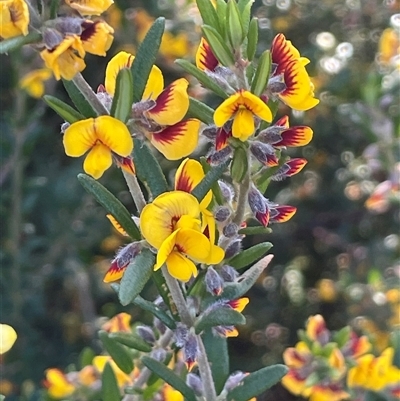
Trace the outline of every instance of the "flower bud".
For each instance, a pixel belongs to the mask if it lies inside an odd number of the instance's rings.
[[[55,20],[54,28],[56,29],[64,35],[73,34],[80,36],[83,30],[82,27],[82,23],[84,23],[84,20],[79,18],[73,17],[60,17]]]
[[[223,228],[223,235],[224,235],[229,238],[236,236],[238,232],[238,226],[234,223],[232,222],[228,224]]]
[[[215,140],[217,133],[218,128],[216,126],[212,125],[211,126],[207,126],[201,133],[203,135],[208,139],[211,140]]]
[[[186,378],[186,383],[194,392],[197,397],[202,397],[204,393],[204,389],[203,384],[199,376],[196,375],[189,372]]]
[[[236,269],[235,269],[231,266],[227,265],[223,265],[220,271],[221,276],[224,280],[226,282],[234,282],[239,275],[239,274]]]
[[[162,362],[166,359],[167,355],[167,353],[164,349],[160,348],[156,349],[151,352],[151,357],[156,360],[160,362]]]
[[[250,150],[253,155],[258,161],[264,165],[269,166],[274,166],[278,165],[278,160],[275,154],[275,150],[271,145],[262,143],[263,142],[253,141],[250,146]]]
[[[207,157],[207,161],[210,165],[215,166],[217,166],[221,164],[227,160],[232,156],[232,149],[228,146],[227,146],[222,149],[218,151],[212,151]]]
[[[158,319],[159,318],[154,317],[153,322],[154,327],[160,332],[158,333],[164,334],[166,332],[166,328],[165,324]]]
[[[215,71],[213,71],[205,70],[205,73],[219,86],[225,91],[232,91],[232,88],[226,79],[220,74]]]
[[[267,87],[270,92],[274,94],[278,94],[282,92],[288,88],[283,80],[283,76],[279,75],[269,79]]]
[[[189,335],[189,330],[187,326],[182,323],[177,323],[177,327],[174,331],[175,338],[175,342],[178,347],[183,347],[186,343],[188,341]]]
[[[42,37],[45,47],[49,50],[51,50],[58,46],[63,40],[63,36],[58,30],[51,28],[45,28],[43,32]]]
[[[224,282],[223,280],[215,270],[214,268],[210,266],[207,270],[205,277],[205,282],[207,291],[212,294],[216,296],[220,295],[222,291]]]
[[[229,258],[232,257],[240,252],[241,248],[241,246],[242,238],[237,238],[229,244],[225,251],[225,258]]]
[[[234,388],[238,386],[247,375],[246,373],[239,371],[238,371],[231,374],[226,381],[224,386],[224,390],[227,392],[231,391]]]
[[[248,196],[248,202],[251,209],[254,215],[258,221],[266,227],[268,224],[270,215],[267,200],[263,196],[259,190],[252,186],[249,191]]]
[[[66,130],[70,125],[70,123],[66,122],[64,122],[61,126],[61,128],[60,129],[62,134],[64,134]]]
[[[233,199],[234,195],[234,191],[232,187],[228,184],[221,180],[218,180],[218,184],[220,188],[222,195],[227,202],[231,202]]]
[[[257,137],[257,141],[258,140],[262,142],[272,144],[280,142],[282,139],[281,133],[285,131],[288,128],[280,126],[274,125],[272,126],[267,128],[261,131]]]
[[[214,217],[216,221],[220,223],[224,222],[230,217],[231,213],[230,209],[228,207],[222,206],[220,206],[216,208],[214,212]]]
[[[143,100],[139,102],[133,104],[132,109],[132,114],[133,118],[138,118],[142,116],[144,112],[148,111],[155,107],[156,103],[154,99],[150,99],[146,100]]]
[[[192,333],[189,333],[189,335],[188,339],[183,348],[185,362],[189,371],[190,371],[196,361],[197,356],[198,352],[198,345],[196,336]]]
[[[136,331],[139,336],[145,341],[150,344],[154,344],[156,340],[153,330],[148,326],[140,325],[136,327]]]

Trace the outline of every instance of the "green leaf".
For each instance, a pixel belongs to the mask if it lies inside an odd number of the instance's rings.
[[[161,309],[153,303],[148,301],[144,299],[140,296],[138,296],[134,299],[133,303],[138,306],[142,309],[147,311],[151,313],[155,316],[169,328],[171,329],[175,329],[176,325],[175,321],[166,313]]]
[[[257,96],[261,96],[265,89],[268,83],[270,73],[271,65],[271,55],[269,50],[267,50],[262,53],[251,85],[251,92]]]
[[[161,42],[165,27],[165,18],[159,16],[155,21],[147,33],[142,43],[141,43],[131,67],[131,71],[133,80],[133,101],[138,102],[142,100],[143,94],[152,68],[155,62]]]
[[[247,154],[246,150],[241,147],[239,147],[235,149],[235,150],[232,163],[231,166],[231,175],[234,181],[239,183],[242,182],[245,177],[248,170],[248,163]]]
[[[215,200],[218,205],[222,205],[226,202],[225,201],[223,197],[222,192],[219,185],[217,181],[219,180],[215,181],[211,187],[213,195]],[[203,169],[206,174],[211,170],[211,166],[207,163],[206,159],[204,156],[200,158],[200,162],[203,168]]]
[[[56,18],[57,18],[57,13],[59,8],[60,2],[60,0],[51,0],[50,9],[50,18],[48,19],[52,20]]]
[[[163,193],[168,191],[168,185],[159,163],[145,142],[134,138],[134,145],[133,156],[135,164],[137,177],[143,182],[147,184],[154,198]]]
[[[77,121],[85,119],[85,117],[73,108],[64,102],[57,98],[53,96],[49,95],[44,95],[43,99],[47,105],[53,109],[59,116],[67,122],[71,124]]]
[[[132,109],[133,100],[132,79],[132,75],[130,69],[126,68],[122,68],[118,73],[116,81],[116,89],[111,108],[110,114],[119,120],[125,123],[128,119],[131,113]]]
[[[257,396],[277,383],[283,378],[288,371],[288,368],[284,365],[278,365],[268,366],[250,374],[243,379],[242,384],[238,386],[228,393],[227,398],[228,401],[247,401]]]
[[[254,2],[254,0],[239,0],[238,3],[238,7],[241,18],[244,31],[244,35],[247,35],[248,29],[249,31],[249,26],[251,14],[251,8]]]
[[[198,334],[204,330],[213,327],[223,325],[223,326],[240,325],[245,325],[246,321],[245,317],[239,312],[229,307],[220,307],[210,311],[209,313],[204,314],[199,317],[195,324],[195,332]]]
[[[210,329],[205,331],[202,335],[203,342],[206,350],[208,360],[210,364],[215,387],[217,394],[220,394],[229,375],[229,359],[227,339],[219,336],[214,336]]]
[[[333,339],[337,344],[339,348],[341,348],[348,342],[352,330],[350,326],[345,326],[333,335]]]
[[[250,235],[268,234],[272,232],[272,229],[268,227],[258,226],[251,226],[253,227],[248,227],[240,229],[238,232],[239,234]]]
[[[149,249],[143,249],[141,253],[133,259],[133,260],[128,266],[120,282],[119,299],[122,305],[125,306],[132,302],[140,293],[151,276],[155,262],[155,256]]]
[[[143,352],[150,352],[152,349],[151,345],[146,342],[140,337],[139,336],[132,333],[124,332],[114,332],[109,334],[109,338],[110,338],[128,347],[128,348],[132,348]]]
[[[217,180],[221,178],[222,175],[225,171],[230,161],[228,160],[218,166],[212,168],[206,175],[203,179],[192,191],[192,195],[196,197],[199,202],[201,201]]]
[[[97,112],[95,110],[87,99],[86,99],[84,95],[72,80],[68,80],[62,79],[63,84],[70,98],[80,113],[86,117],[84,118],[94,118],[98,116]]]
[[[85,347],[81,352],[79,357],[80,363],[80,367],[81,369],[86,366],[92,364],[93,359],[95,355],[94,351],[89,347]]]
[[[227,5],[227,4],[225,0],[216,0],[216,10],[219,22],[219,31],[222,37],[226,38],[227,26],[226,18],[227,12],[226,13]]]
[[[196,78],[205,88],[209,89],[219,96],[225,99],[229,97],[224,90],[204,72],[188,61],[183,59],[178,59],[174,62],[181,67],[188,73]]]
[[[223,37],[219,34],[217,30],[212,27],[208,25],[202,26],[202,31],[213,52],[215,56],[222,65],[229,67],[234,65],[233,51],[227,44]]]
[[[205,104],[198,100],[191,97],[189,97],[189,108],[187,113],[185,117],[185,119],[190,118],[195,118],[205,123],[206,124],[213,124],[213,116],[214,110]]]
[[[110,192],[102,185],[99,182],[85,174],[79,174],[77,178],[86,191],[93,195],[96,199],[118,222],[132,239],[139,240],[141,239],[140,231],[132,219],[130,214],[121,202]]]
[[[216,10],[214,6],[210,0],[196,0],[197,6],[198,8],[203,21],[204,25],[208,25],[214,28],[215,30],[220,31],[220,25],[218,15]]]
[[[196,398],[191,388],[187,386],[185,382],[171,370],[161,363],[149,357],[145,356],[141,358],[142,363],[150,370],[167,383],[180,392],[185,397],[187,401],[196,401]]]
[[[245,36],[245,34],[241,17],[236,0],[228,0],[227,7],[227,31],[229,39],[233,49],[239,50]]]
[[[106,331],[100,330],[99,333],[99,337],[105,349],[117,365],[124,373],[129,374],[131,373],[134,367],[133,361],[129,351],[122,345],[118,343],[115,339],[110,338]]]
[[[249,26],[248,33],[248,38],[247,47],[246,51],[248,60],[251,61],[253,60],[256,53],[258,41],[258,19],[256,18],[252,18],[252,19]]]
[[[268,255],[260,261],[255,264],[244,273],[240,277],[240,281],[235,283],[226,283],[221,297],[223,299],[228,299],[230,300],[239,298],[245,294],[255,283],[261,274],[265,269],[267,267],[273,256],[274,255]]]
[[[27,44],[36,43],[42,40],[42,35],[38,33],[29,33],[28,35],[24,36],[19,36],[7,39],[4,40],[0,42],[0,54],[4,54],[10,52],[19,48]]]
[[[270,250],[273,245],[269,242],[264,242],[254,245],[254,246],[243,251],[231,258],[228,262],[228,264],[235,268],[239,270],[245,267],[250,265],[258,260],[266,254]]]
[[[112,368],[108,362],[107,362],[102,373],[102,385],[101,389],[102,397],[102,401],[116,401],[121,400],[121,396],[116,377]]]

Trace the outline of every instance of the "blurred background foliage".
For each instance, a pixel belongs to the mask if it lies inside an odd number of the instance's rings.
[[[398,292],[400,268],[399,205],[399,134],[400,130],[399,79],[399,54],[400,4],[399,0],[256,0],[252,11],[259,19],[259,53],[269,46],[274,35],[281,31],[311,62],[309,70],[322,103],[307,114],[297,113],[290,116],[291,124],[308,124],[315,131],[311,145],[293,151],[292,156],[305,157],[309,162],[302,174],[271,186],[266,195],[270,199],[295,205],[299,210],[290,222],[275,227],[272,234],[247,241],[272,241],[273,266],[249,293],[251,301],[246,311],[247,325],[240,328],[239,338],[228,340],[232,357],[231,369],[252,370],[271,363],[281,362],[284,349],[297,341],[296,332],[311,314],[322,313],[330,329],[337,330],[349,323],[360,333],[367,333],[379,352],[388,345],[390,333],[399,327],[400,297]],[[35,49],[25,48],[19,52],[1,57],[0,182],[1,252],[1,321],[13,325],[19,335],[17,343],[0,361],[0,393],[35,400],[45,368],[56,367],[63,369],[76,362],[84,346],[100,351],[96,332],[107,317],[123,310],[133,315],[133,321],[150,319],[134,306],[121,308],[112,289],[101,281],[116,250],[125,241],[110,225],[103,210],[81,187],[76,178],[83,161],[68,158],[63,151],[60,131],[61,119],[40,100],[30,97],[18,87],[21,76],[41,66]],[[94,89],[103,82],[106,63],[119,49],[134,52],[154,19],[161,15],[167,17],[167,29],[157,63],[169,82],[184,74],[172,61],[176,58],[192,59],[199,40],[201,21],[194,3],[188,0],[121,1],[107,11],[106,20],[116,31],[114,44],[105,58],[91,57],[83,74]],[[119,170],[113,168],[100,180],[134,213],[134,208]],[[46,92],[68,101],[62,84],[51,80],[46,83]],[[279,386],[264,399],[298,400]],[[192,95],[203,97],[206,93],[197,85],[192,85]],[[165,171],[173,173],[176,164],[164,162]],[[219,99],[209,98],[207,102],[214,106]],[[146,290],[151,298],[155,290],[149,286]],[[283,105],[279,115],[290,113]]]

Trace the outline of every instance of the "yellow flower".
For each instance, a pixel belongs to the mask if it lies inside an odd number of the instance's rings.
[[[307,322],[306,327],[306,333],[308,337],[311,341],[317,341],[324,345],[329,341],[329,332],[326,327],[324,319],[321,315],[313,315],[315,316],[310,316]]]
[[[242,90],[237,92],[224,101],[215,111],[214,116],[214,121],[217,127],[221,127],[231,118],[233,118],[232,135],[242,141],[245,141],[254,133],[255,129],[254,116],[256,116],[263,120],[270,122],[272,121],[272,113],[268,106],[258,97],[248,91]]]
[[[184,401],[184,397],[181,392],[180,392],[169,385],[168,384],[164,384],[162,391],[164,397],[163,400],[166,401]]]
[[[10,350],[14,344],[17,338],[17,334],[13,327],[10,326],[6,324],[0,324],[0,355],[1,355]]]
[[[44,381],[45,388],[47,386],[49,396],[56,399],[61,399],[70,396],[75,390],[74,386],[68,379],[64,373],[60,370],[55,368],[50,368],[52,369],[47,369],[45,373],[46,377]]]
[[[386,28],[382,33],[379,42],[379,49],[380,61],[385,64],[389,64],[400,52],[400,37],[399,32],[392,28]]]
[[[196,67],[204,71],[205,70],[214,71],[219,64],[217,59],[212,51],[210,46],[206,40],[202,38],[196,53]]]
[[[130,322],[131,320],[131,315],[123,312],[116,315],[107,322],[102,326],[102,330],[104,330],[108,332],[131,332]]]
[[[146,205],[141,214],[140,223],[142,234],[149,244],[158,249],[155,271],[165,263],[170,274],[174,277],[183,281],[187,281],[193,276],[197,276],[197,269],[194,262],[201,263],[208,263],[209,258],[212,248],[210,241],[200,230],[200,205],[195,197],[187,193],[180,191],[172,191],[159,196],[150,204]],[[222,259],[221,259],[213,263],[219,263]]]
[[[119,387],[127,386],[132,384],[133,380],[131,376],[125,373],[119,368],[111,357],[104,355],[99,356],[95,356],[93,359],[93,365],[99,373],[102,373],[104,369],[107,362],[109,363],[115,375]]]
[[[72,157],[79,157],[83,155],[88,151],[89,152],[85,159],[83,167],[85,172],[97,179],[101,177],[105,171],[111,166],[113,153],[126,158],[133,151],[133,141],[128,129],[124,123],[110,116],[100,116],[96,118],[91,118],[73,123],[66,130],[64,134],[63,142],[66,154]]]
[[[63,78],[70,81],[76,74],[84,69],[86,65],[83,59],[85,52],[80,38],[76,35],[67,35],[60,44],[53,49],[44,49],[40,54],[45,63],[46,67],[52,70],[56,79],[59,80]]]
[[[0,2],[0,37],[5,39],[21,35],[28,35],[29,16],[29,12],[27,4],[24,0],[4,0]]]
[[[114,2],[113,0],[65,0],[68,5],[72,8],[76,10],[82,15],[100,15],[110,7]]]
[[[165,57],[169,59],[173,59],[185,57],[189,52],[189,44],[188,37],[186,32],[181,32],[174,36],[171,32],[166,31],[163,35],[160,47],[160,54]]]
[[[340,384],[330,384],[326,385],[316,385],[311,387],[311,389],[309,401],[341,401],[349,399],[350,395],[341,388]]]
[[[107,51],[110,47],[113,41],[113,37],[114,29],[105,22],[100,20],[94,21],[87,20],[82,23],[82,32],[80,36],[83,46],[84,50],[89,53],[100,56],[105,56]]]
[[[19,85],[22,89],[26,90],[29,95],[35,98],[39,98],[43,96],[45,88],[44,81],[48,80],[51,76],[51,70],[43,68],[44,69],[38,69],[31,72],[27,74],[20,80]]]

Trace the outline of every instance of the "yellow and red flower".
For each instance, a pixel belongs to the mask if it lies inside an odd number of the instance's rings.
[[[0,2],[0,38],[6,39],[21,35],[28,35],[29,17],[29,11],[27,3],[23,0],[4,0]]]
[[[116,315],[107,322],[102,326],[102,330],[104,330],[111,333],[114,332],[128,332],[130,333],[132,331],[130,325],[131,319],[131,315],[123,312]]]
[[[257,117],[265,121],[270,122],[272,121],[272,113],[266,103],[258,97],[250,92],[245,90],[240,90],[231,96],[218,106],[214,113],[214,122],[217,127],[221,127],[229,120],[233,117],[232,133],[233,137],[237,138],[244,142],[255,132],[255,123],[254,118]]]
[[[43,96],[45,88],[44,81],[49,80],[52,74],[51,70],[43,68],[44,69],[38,69],[34,70],[23,76],[19,83],[20,88],[24,89],[29,95],[35,98],[39,98]]]
[[[51,368],[46,370],[45,375],[46,377],[44,381],[44,385],[47,389],[49,396],[56,399],[60,399],[65,398],[71,395],[75,390],[75,386],[70,382],[65,374],[60,370],[55,368]]]
[[[195,59],[197,68],[203,70],[214,71],[219,64],[217,59],[212,51],[210,46],[207,41],[202,37],[199,46],[197,50]]]
[[[105,171],[111,166],[113,153],[123,157],[128,157],[131,153],[133,149],[133,141],[128,129],[124,123],[110,116],[100,116],[95,118],[91,118],[73,123],[65,130],[63,141],[66,154],[72,157],[79,157],[89,151],[85,159],[83,167],[85,172],[97,179],[101,177]]]
[[[72,8],[76,10],[82,15],[88,16],[91,15],[100,15],[110,7],[114,2],[113,0],[65,0],[68,5]]]
[[[105,56],[107,51],[110,47],[113,41],[114,29],[105,22],[101,20],[94,21],[86,20],[82,22],[82,32],[80,36],[84,50],[89,53],[100,56]]]

